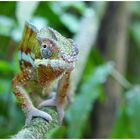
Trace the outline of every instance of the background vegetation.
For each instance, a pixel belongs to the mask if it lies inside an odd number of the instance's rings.
[[[46,26],[50,26],[57,30],[65,36],[71,38],[78,40],[79,48],[81,50],[86,50],[86,58],[84,53],[80,55],[80,61],[84,56],[85,62],[79,67],[79,71],[83,69],[80,79],[77,83],[73,104],[68,107],[66,111],[64,126],[51,135],[50,138],[129,138],[140,138],[140,110],[139,112],[140,104],[140,67],[139,63],[140,57],[140,38],[139,40],[140,32],[140,2],[0,2],[0,138],[8,138],[12,135],[17,133],[21,129],[24,124],[24,116],[19,106],[17,105],[16,100],[12,92],[10,82],[11,80],[19,69],[18,58],[17,51],[18,53],[18,46],[22,33],[25,20],[29,20],[39,28]],[[80,45],[82,41],[85,46]],[[89,31],[89,24],[92,26]],[[88,20],[88,18],[92,18],[92,20]],[[81,37],[84,33],[84,38]]]

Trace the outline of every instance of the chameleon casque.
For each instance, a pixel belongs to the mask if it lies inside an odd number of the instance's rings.
[[[48,121],[52,120],[51,116],[46,112],[40,110],[36,107],[51,106],[56,106],[59,117],[60,122],[61,124],[64,116],[64,106],[66,98],[69,94],[70,90],[70,79],[71,73],[74,68],[74,63],[77,59],[78,51],[77,45],[70,39],[65,38],[59,33],[55,30],[49,27],[46,27],[39,30],[34,26],[26,21],[21,41],[18,48],[19,52],[18,53],[19,57],[20,69],[21,69],[12,80],[12,87],[17,100],[20,105],[26,116],[26,124],[30,123],[33,117],[40,117]],[[44,97],[50,94],[51,96],[50,98],[43,101]]]

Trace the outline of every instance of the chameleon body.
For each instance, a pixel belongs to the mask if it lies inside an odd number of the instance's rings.
[[[65,100],[70,90],[70,79],[71,73],[74,68],[74,63],[76,60],[78,53],[78,49],[75,43],[70,39],[65,38],[59,33],[55,30],[49,27],[43,28],[41,30],[37,30],[37,28],[31,24],[26,22],[23,33],[23,35],[18,48],[19,50],[18,54],[19,56],[19,60],[21,71],[13,78],[12,83],[13,91],[19,104],[20,104],[26,116],[26,123],[30,123],[33,117],[40,117],[49,121],[53,118],[46,112],[41,111],[36,107],[51,106],[56,106],[59,116],[60,122],[61,124],[64,116],[64,108]],[[49,95],[50,93],[52,98],[42,101],[43,97]]]

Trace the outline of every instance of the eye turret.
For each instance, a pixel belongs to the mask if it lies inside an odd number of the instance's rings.
[[[52,55],[52,51],[50,47],[46,44],[44,44],[42,45],[41,46],[40,52],[43,59],[44,57],[46,59],[51,57]]]

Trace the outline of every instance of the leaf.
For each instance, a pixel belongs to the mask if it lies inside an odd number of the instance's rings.
[[[82,1],[76,1],[78,2],[71,1],[65,2],[61,1],[63,2],[59,2],[62,10],[63,8],[65,11],[69,9],[74,8],[71,10],[75,10],[80,13],[83,14],[86,8],[85,3]]]
[[[61,24],[65,24],[63,25],[66,26],[71,32],[75,33],[78,29],[80,20],[76,17],[77,16],[71,13],[66,12],[66,9],[68,9],[68,7],[73,6],[75,6],[73,5],[77,6],[72,2],[64,3],[66,2],[53,3],[53,1],[50,5],[51,10],[58,16],[59,16],[59,20],[63,23]]]
[[[9,92],[5,94],[1,94],[0,97],[0,104],[1,102],[0,108],[1,112],[0,110],[0,137],[3,138],[12,137],[10,136],[14,134],[20,129],[21,129],[22,126],[23,128],[23,122],[24,124],[23,118],[24,120],[24,115],[20,108],[18,107],[17,106],[17,105],[14,99],[15,99],[14,94]],[[17,120],[18,117],[18,122]]]
[[[53,129],[50,131],[48,131],[50,132],[46,134],[48,135],[46,135],[47,139],[52,139],[50,138],[56,139],[64,137],[65,131],[66,133],[66,128],[63,126],[59,127],[57,127]]]
[[[132,134],[131,134],[129,126],[130,126],[129,121],[128,115],[127,114],[126,107],[125,105],[121,105],[119,111],[117,115],[117,119],[114,126],[113,125],[112,131],[109,138],[119,138],[117,139],[122,138],[131,138],[132,136]]]
[[[0,94],[8,93],[10,91],[10,87],[9,80],[1,79],[0,80],[0,84],[1,82],[0,87]]]
[[[130,11],[133,15],[138,16],[139,16],[140,12],[139,8],[140,10],[140,3],[135,1],[136,2],[132,2],[130,7],[129,8]]]
[[[40,16],[34,16],[31,21],[32,22],[35,27],[36,25],[36,27],[39,31],[42,27],[46,27],[48,23],[48,20],[43,18]]]
[[[79,21],[76,17],[71,14],[65,14],[67,13],[63,14],[60,18],[61,20],[65,25],[71,32],[76,33],[78,30],[79,25]]]
[[[16,2],[14,1],[8,1],[2,2],[1,0],[0,5],[0,15],[4,15],[11,18],[11,17],[15,19],[15,14]]]
[[[13,73],[15,69],[14,68],[11,63],[8,63],[10,62],[0,60],[0,74],[6,74]]]
[[[127,105],[127,113],[130,120],[130,130],[133,136],[133,138],[139,138],[140,136],[139,129],[140,131],[140,110],[139,112],[140,108],[140,86],[134,86],[133,88],[126,93]]]
[[[39,3],[38,1],[18,1],[16,4],[16,17],[18,21],[19,27],[18,27],[15,29],[13,31],[11,36],[14,40],[18,42],[21,38],[22,37],[22,33],[24,25],[25,25],[25,21],[28,21],[32,19],[32,16],[36,9]]]
[[[132,37],[136,43],[138,47],[139,47],[140,43],[140,38],[139,40],[140,32],[140,22],[138,21],[135,22],[131,24],[133,25],[131,25],[130,30]],[[140,48],[139,48],[139,49],[140,49]]]
[[[125,104],[122,104],[124,105],[119,107],[124,109],[121,109],[116,122],[111,135],[112,138],[139,138],[140,136],[139,130],[140,130],[140,99],[140,85],[135,85],[137,86],[133,86],[130,90],[126,92],[126,96],[125,97],[126,101]]]
[[[16,17],[17,15],[18,22],[21,28],[22,26],[22,29],[26,20],[30,20],[33,14],[39,3],[38,1],[29,1],[31,2],[27,1],[26,2],[24,1],[19,1],[21,2],[17,2]]]
[[[11,37],[3,36],[0,35],[0,40],[2,40],[0,44],[0,60],[4,59],[5,57],[5,53],[6,53],[9,46],[9,44],[10,40],[9,42],[10,38]]]
[[[68,123],[68,127],[67,134],[69,138],[79,138],[82,136],[82,132],[85,126],[86,126],[86,122],[92,109],[93,105],[93,104],[98,98],[100,94],[101,90],[100,85],[105,82],[105,81],[107,77],[110,73],[112,70],[112,65],[111,63],[107,63],[107,64],[102,65],[96,68],[96,69],[90,76],[83,84],[80,89],[79,93],[76,97],[74,102],[68,109],[66,115],[66,119]]]
[[[0,16],[0,34],[6,36],[10,36],[11,32],[15,25],[15,21],[12,19],[8,17],[4,16]]]

